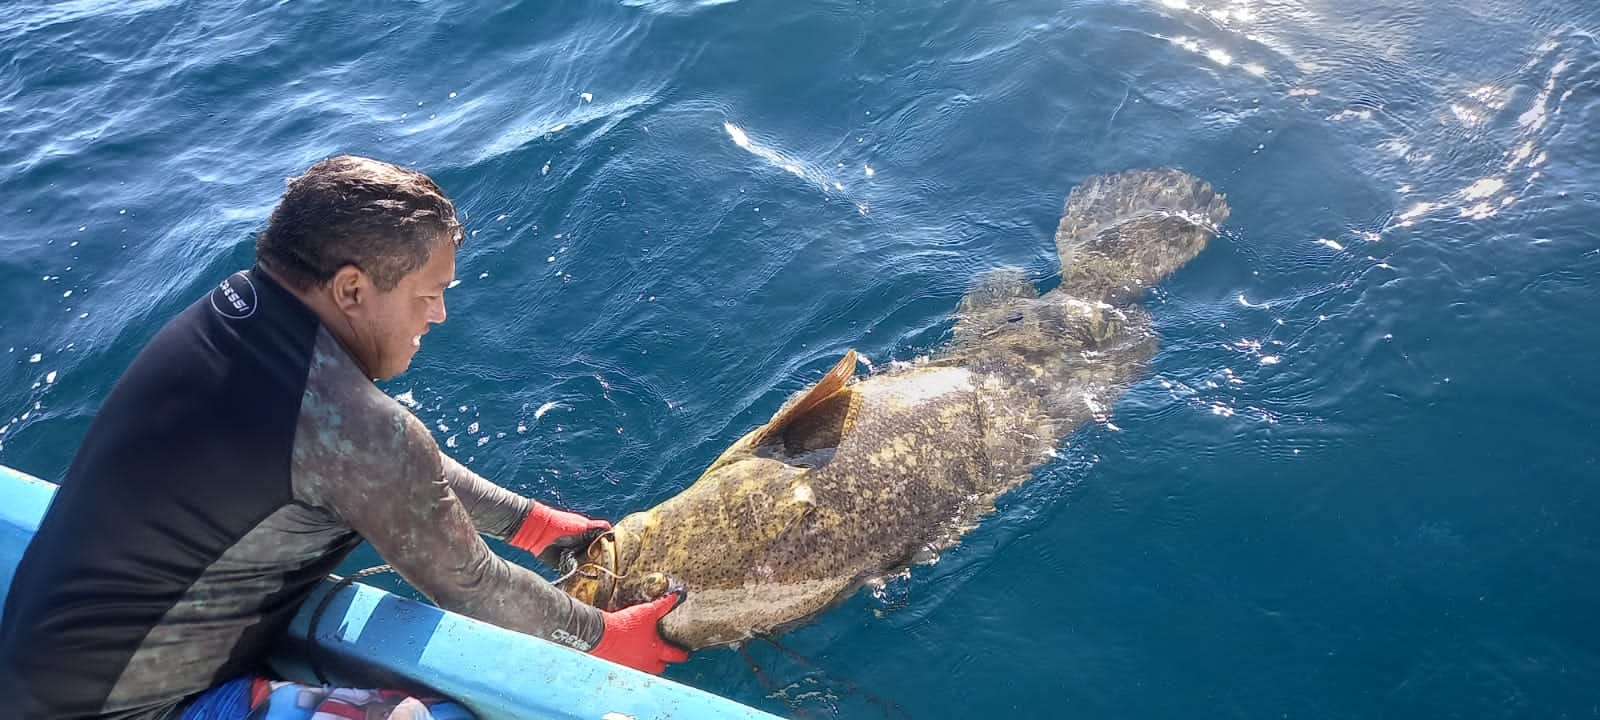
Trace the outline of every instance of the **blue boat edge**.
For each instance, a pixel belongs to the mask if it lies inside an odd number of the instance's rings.
[[[731,718],[772,719],[776,716],[680,683],[621,666],[538,638],[507,630],[356,582],[339,587],[326,579],[299,611],[269,663],[286,678],[305,682],[360,686],[392,684],[431,689],[468,707],[481,720],[523,720],[529,718],[644,720],[652,718]],[[22,552],[33,535],[55,491],[56,485],[0,464],[0,604],[4,599]]]

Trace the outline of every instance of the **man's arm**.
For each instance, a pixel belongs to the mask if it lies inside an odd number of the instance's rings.
[[[453,490],[471,517],[479,532],[507,541],[514,546],[538,555],[552,542],[561,537],[580,534],[592,528],[610,529],[610,522],[591,519],[579,514],[555,509],[496,485],[440,452],[443,479]]]
[[[339,475],[331,478],[316,470],[307,470],[313,478],[326,478],[318,486],[321,503],[338,514],[375,549],[403,578],[442,608],[588,651],[599,641],[604,624],[600,612],[573,599],[530,570],[503,560],[486,546],[465,507],[443,477],[442,464],[430,433],[413,417],[402,411],[390,413],[388,437],[372,438],[375,454],[360,450],[347,456]]]
[[[441,607],[504,627],[555,641],[642,670],[659,673],[667,662],[681,662],[688,654],[661,639],[658,621],[684,597],[681,591],[610,614],[578,602],[531,571],[508,562],[491,552],[445,474],[445,462],[433,437],[416,417],[371,384],[327,332],[320,333],[302,399],[291,466],[295,499],[332,512],[372,544],[405,579]],[[511,539],[515,545],[530,525],[526,518]],[[547,532],[563,531],[559,521],[537,526]],[[545,506],[530,502],[532,515]],[[548,510],[556,520],[567,514]]]
[[[569,597],[534,572],[501,559],[486,546],[466,508],[444,476],[444,464],[438,446],[421,421],[366,380],[325,332],[319,339],[301,405],[292,463],[295,499],[333,511],[377,550],[405,579],[442,608],[588,651],[600,638],[605,623],[600,612]]]
[[[512,536],[528,515],[531,508],[532,500],[495,484],[474,472],[441,451],[442,476],[465,508],[479,532],[504,541]]]

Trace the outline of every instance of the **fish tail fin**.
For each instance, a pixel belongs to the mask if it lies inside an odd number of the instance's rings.
[[[1198,254],[1230,214],[1226,198],[1201,179],[1176,169],[1141,169],[1090,177],[1074,188],[1068,196],[1055,238],[1062,269],[1061,291],[1075,297],[1121,305],[1138,299],[1147,287],[1157,283]]]

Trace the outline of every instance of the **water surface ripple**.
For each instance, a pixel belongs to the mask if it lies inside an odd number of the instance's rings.
[[[1061,454],[939,562],[881,582],[784,638],[809,664],[758,643],[749,649],[778,687],[765,688],[735,652],[706,651],[668,676],[780,713],[954,718],[1001,711],[1020,717],[1593,717],[1600,702],[1597,414],[1600,288],[1600,11],[1586,3],[1523,1],[1133,0],[761,3],[714,0],[358,4],[137,1],[118,3],[17,1],[0,10],[0,348],[0,463],[58,479],[109,386],[159,325],[229,271],[242,267],[284,180],[331,153],[364,153],[426,170],[456,198],[468,225],[449,322],[432,334],[412,371],[385,385],[426,421],[447,451],[507,487],[612,519],[675,494],[729,443],[854,347],[877,366],[937,349],[966,283],[988,267],[1021,265],[1048,287],[1060,278],[1050,239],[1067,190],[1088,175],[1153,164],[1185,168],[1227,192],[1234,214],[1212,246],[1150,296],[1163,343],[1149,373],[1109,414],[1065,440]]]

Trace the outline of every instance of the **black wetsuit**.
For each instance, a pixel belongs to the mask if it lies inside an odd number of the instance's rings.
[[[265,652],[319,580],[365,538],[408,580],[442,607],[586,649],[602,632],[599,613],[566,597],[532,572],[496,557],[477,534],[509,538],[527,515],[531,501],[489,483],[443,455],[422,423],[371,383],[306,306],[259,269],[236,273],[162,329],[115,385],[91,426],[16,573],[0,623],[0,708],[15,708],[28,720],[89,717],[162,718],[188,697],[244,672],[259,670]]]

